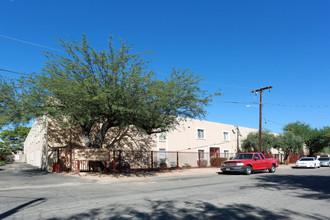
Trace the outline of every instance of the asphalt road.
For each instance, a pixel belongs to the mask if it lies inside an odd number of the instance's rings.
[[[289,168],[279,169],[273,174],[262,172],[250,175],[225,175],[215,173],[211,174],[168,177],[158,177],[127,181],[101,184],[94,180],[79,178],[44,172],[22,164],[12,164],[0,168],[0,219],[230,219],[330,219],[330,168],[310,169],[293,169]]]

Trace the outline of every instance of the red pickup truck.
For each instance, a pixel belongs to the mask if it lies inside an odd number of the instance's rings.
[[[272,158],[265,158],[265,156],[261,153],[239,153],[231,160],[226,161],[222,163],[220,170],[224,173],[237,172],[244,173],[248,175],[249,175],[255,170],[264,170],[268,169],[270,173],[274,173],[275,172],[277,167],[278,167],[278,163],[276,159]]]

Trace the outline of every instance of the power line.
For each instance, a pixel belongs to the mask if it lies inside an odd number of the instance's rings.
[[[1,69],[0,70],[0,71],[4,71],[5,72],[17,74],[22,75],[30,76],[30,74],[23,73],[21,72],[22,73],[18,72],[9,70]]]
[[[282,104],[266,103],[261,103],[264,105],[268,105],[284,107],[301,108],[329,108],[330,106],[330,105],[320,105],[316,106],[308,105],[294,105]],[[217,103],[234,104],[249,104],[247,105],[254,104],[261,104],[258,102],[246,102],[230,101],[212,101]]]
[[[263,117],[263,121],[264,119],[265,123],[270,122],[279,126],[284,126],[284,125],[274,121],[270,120],[267,119]]]
[[[325,106],[318,105],[320,106],[305,105],[294,105],[280,104],[264,103],[262,104],[267,105],[271,105],[275,106],[288,107],[303,108],[329,108],[330,106],[324,105]]]
[[[63,52],[65,51],[61,50],[50,47],[39,44],[34,43],[18,39],[10,37],[4,35],[0,35],[0,37],[6,38],[12,40],[24,43],[29,44],[36,46],[41,47],[48,49],[54,50],[56,51]]]
[[[252,104],[260,104],[256,102],[245,102],[231,101],[212,101],[218,103],[234,104],[249,104],[247,105]]]

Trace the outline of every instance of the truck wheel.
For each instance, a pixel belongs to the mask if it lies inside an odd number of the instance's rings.
[[[247,165],[249,166],[246,166],[245,173],[246,175],[250,175],[251,174],[253,170],[251,166]]]
[[[272,164],[271,168],[269,170],[270,173],[274,173],[276,170],[276,168],[274,164]]]

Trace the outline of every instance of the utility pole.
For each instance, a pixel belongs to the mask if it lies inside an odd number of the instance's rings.
[[[257,94],[259,91],[260,95],[259,110],[259,152],[261,152],[261,146],[262,130],[262,94],[263,90],[265,90],[269,89],[269,93],[271,88],[272,89],[274,87],[270,86],[267,86],[269,87],[265,87],[255,90],[251,91],[251,93],[253,93]]]
[[[240,146],[239,141],[240,131],[238,126],[236,126],[237,138],[237,153],[241,152],[240,151]]]

